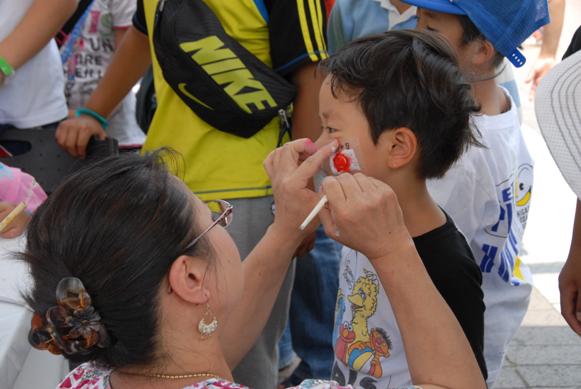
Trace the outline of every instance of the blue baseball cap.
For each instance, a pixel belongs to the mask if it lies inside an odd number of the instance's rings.
[[[526,61],[525,56],[518,50],[518,46],[535,31],[550,22],[547,0],[401,0],[405,3],[436,12],[458,15],[466,15],[474,24],[487,40],[491,42],[497,51],[507,58],[516,67],[522,67]]]

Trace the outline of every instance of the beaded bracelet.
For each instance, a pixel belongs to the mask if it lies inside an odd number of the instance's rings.
[[[83,115],[92,117],[93,118],[99,122],[99,124],[104,128],[102,129],[107,129],[109,125],[108,120],[98,113],[90,109],[85,107],[80,107],[82,108],[78,108],[75,112],[75,116],[78,117]]]
[[[9,77],[15,74],[15,70],[14,69],[4,58],[0,57],[0,72],[1,72],[6,76],[4,77]]]

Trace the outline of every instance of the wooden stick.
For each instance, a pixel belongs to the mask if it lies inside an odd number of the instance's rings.
[[[24,202],[20,202],[0,223],[0,233],[2,233],[10,224],[10,223],[26,209],[26,205]]]
[[[307,217],[300,226],[299,228],[301,231],[305,230],[308,225],[309,225],[322,209],[324,207],[328,200],[326,195],[324,195],[316,205]]]

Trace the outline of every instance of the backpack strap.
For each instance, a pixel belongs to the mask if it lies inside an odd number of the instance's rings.
[[[91,4],[94,0],[80,0],[79,4],[76,10],[73,15],[69,18],[62,28],[55,37],[56,42],[59,48],[66,42],[68,37],[72,31]]]

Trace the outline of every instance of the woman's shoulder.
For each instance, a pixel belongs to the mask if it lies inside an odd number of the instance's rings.
[[[57,387],[57,389],[110,389],[109,382],[110,371],[111,370],[99,367],[91,363],[86,363],[79,366],[69,373]]]

